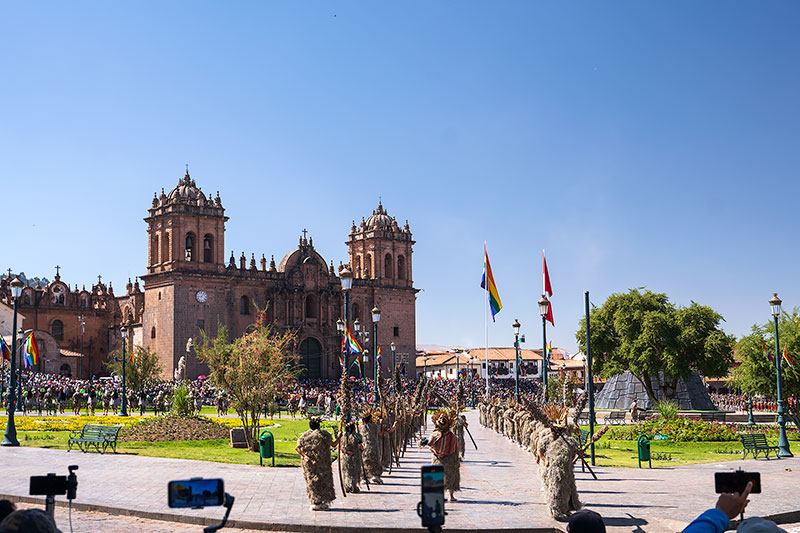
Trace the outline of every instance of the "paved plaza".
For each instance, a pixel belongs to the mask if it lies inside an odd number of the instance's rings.
[[[22,447],[0,449],[3,479],[0,496],[27,497],[28,476],[53,472],[66,475],[68,464],[79,464],[77,510],[132,514],[141,519],[212,523],[223,515],[222,507],[199,510],[168,509],[166,499],[166,482],[196,476],[225,478],[226,490],[237,498],[231,514],[232,526],[264,530],[339,531],[366,529],[403,531],[420,530],[415,510],[419,495],[419,467],[431,461],[428,449],[409,448],[400,468],[384,477],[385,484],[343,498],[339,492],[329,512],[310,512],[300,468],[276,468],[114,454],[100,455]],[[762,473],[763,494],[751,496],[747,516],[782,516],[782,522],[800,522],[800,502],[800,458],[777,460],[752,460],[652,469],[596,468],[599,481],[576,468],[579,492],[585,506],[602,513],[611,532],[657,532],[679,531],[686,523],[714,504],[713,472],[738,468]],[[462,490],[458,502],[448,503],[446,530],[491,530],[564,531],[564,524],[550,520],[543,505],[537,468],[532,456],[492,431],[478,426],[476,411],[467,414],[479,452],[468,441],[467,454],[462,469]]]

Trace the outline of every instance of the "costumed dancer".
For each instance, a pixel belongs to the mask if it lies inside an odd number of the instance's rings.
[[[341,442],[339,459],[341,466],[344,486],[344,490],[348,493],[359,493],[362,476],[362,461],[361,454],[364,447],[362,437],[356,430],[356,420],[351,420],[343,424],[344,428],[344,433],[340,436]]]
[[[378,407],[374,411],[367,408],[362,414],[362,424],[359,430],[360,435],[363,441],[363,453],[362,453],[364,473],[370,482],[377,484],[384,484],[381,478],[383,471],[380,454],[380,447],[381,445],[379,433],[380,431],[379,426],[374,420],[373,416],[380,418],[381,411]]]
[[[457,501],[454,495],[455,491],[460,491],[460,465],[459,444],[458,439],[453,430],[457,416],[456,410],[440,409],[433,416],[433,422],[435,429],[429,440],[420,442],[428,445],[433,455],[432,464],[439,464],[443,466],[444,472],[444,489],[449,492],[450,501]]]
[[[303,433],[298,439],[296,449],[301,458],[307,494],[311,503],[311,510],[313,511],[329,509],[329,504],[336,498],[334,488],[332,466],[331,448],[338,444],[338,439],[334,440],[330,433],[321,429],[321,417],[311,417],[309,421],[309,430]]]

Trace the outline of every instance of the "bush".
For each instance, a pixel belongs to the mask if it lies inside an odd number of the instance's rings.
[[[735,441],[739,439],[736,429],[724,423],[708,422],[696,419],[678,418],[667,419],[660,417],[656,417],[628,426],[612,427],[607,434],[610,439],[621,440],[636,440],[642,433],[651,439],[656,434],[663,434],[668,436],[672,442],[714,442]]]
[[[674,419],[678,417],[679,405],[675,402],[669,399],[663,400],[656,400],[654,403],[654,407],[657,412],[661,418],[666,419]]]
[[[186,417],[169,415],[160,417],[149,417],[134,425],[122,428],[119,439],[123,441],[139,441],[150,442],[206,440],[229,438],[229,430],[227,426],[216,423],[203,417]]]
[[[187,417],[193,415],[193,408],[189,396],[189,389],[186,385],[182,384],[175,387],[173,394],[173,400],[170,409],[170,414],[178,416]]]

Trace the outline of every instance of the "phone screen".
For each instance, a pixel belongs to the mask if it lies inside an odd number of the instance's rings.
[[[168,505],[172,508],[196,508],[210,506],[219,506],[224,504],[224,481],[221,479],[195,479],[170,481],[168,485]]]
[[[428,465],[421,468],[422,484],[422,525],[426,526],[444,525],[444,474],[442,465]]]
[[[742,493],[749,481],[753,482],[751,493],[761,493],[760,473],[756,472],[750,472],[737,471],[733,472],[719,472],[715,473],[715,493]]]

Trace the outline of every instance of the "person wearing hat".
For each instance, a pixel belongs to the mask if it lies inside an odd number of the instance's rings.
[[[296,450],[300,456],[306,485],[307,494],[311,503],[311,511],[327,510],[331,501],[335,499],[332,465],[331,448],[338,444],[338,439],[334,439],[327,431],[321,429],[321,418],[312,416],[309,421],[309,430],[305,432],[298,438]]]
[[[453,431],[457,415],[455,411],[447,409],[440,409],[432,416],[435,429],[428,442],[422,441],[422,445],[428,445],[433,455],[432,464],[441,464],[444,468],[444,487],[449,493],[451,501],[457,501],[453,493],[460,490],[460,463],[461,463],[458,438]]]

